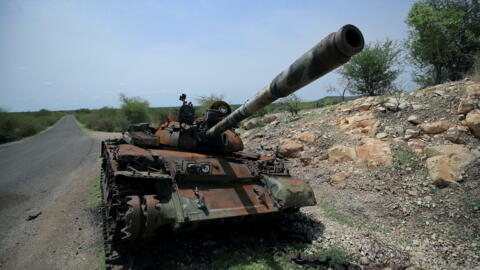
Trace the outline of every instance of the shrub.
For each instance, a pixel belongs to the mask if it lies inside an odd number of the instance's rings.
[[[139,97],[128,97],[124,94],[120,94],[121,108],[122,113],[125,115],[127,121],[131,124],[136,123],[149,122],[149,102],[146,100]]]

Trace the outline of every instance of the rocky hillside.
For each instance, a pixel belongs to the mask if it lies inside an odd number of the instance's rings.
[[[325,226],[323,233],[313,243],[306,253],[330,246],[340,246],[355,255],[362,269],[480,269],[480,83],[464,80],[416,90],[408,94],[386,97],[365,97],[326,108],[301,112],[300,117],[292,119],[282,114],[268,115],[260,119],[253,119],[243,125],[248,131],[242,134],[246,150],[287,159],[291,174],[306,179],[314,188],[318,202],[318,206],[302,209],[306,214],[311,215]]]

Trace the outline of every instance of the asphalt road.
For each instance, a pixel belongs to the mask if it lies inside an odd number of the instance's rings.
[[[33,269],[56,269],[58,265],[50,264],[45,260],[38,261],[39,258],[58,253],[54,243],[71,242],[68,238],[71,228],[75,225],[82,214],[78,209],[86,208],[82,204],[87,196],[89,188],[98,174],[100,140],[94,138],[80,129],[73,116],[69,115],[64,117],[52,127],[44,132],[33,137],[14,143],[0,146],[0,268]],[[41,213],[39,217],[31,221],[25,220],[29,215]],[[44,254],[48,249],[52,245],[51,254]],[[30,247],[33,243],[44,246]],[[37,263],[45,263],[41,268]],[[72,213],[78,216],[72,218]]]

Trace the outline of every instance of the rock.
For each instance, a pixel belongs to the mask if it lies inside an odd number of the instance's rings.
[[[280,122],[277,120],[271,122],[267,125],[271,126],[275,126],[279,124]]]
[[[413,110],[419,110],[426,109],[428,106],[421,104],[413,104],[412,106]]]
[[[408,190],[407,193],[412,196],[418,196],[418,191],[414,190]]]
[[[280,145],[278,148],[278,153],[284,157],[289,158],[295,158],[300,156],[300,153],[303,149],[303,145],[289,139],[283,139],[285,140],[281,140]]]
[[[356,110],[361,111],[365,111],[369,110],[372,106],[372,104],[368,103],[363,103],[361,104],[355,108]]]
[[[366,98],[361,98],[354,101],[353,102],[352,106],[353,110],[360,111],[365,111],[369,110],[373,107],[379,104],[379,102],[373,97],[368,97]]]
[[[369,129],[368,134],[370,137],[374,137],[377,133],[380,125],[380,121],[376,121]]]
[[[269,114],[264,116],[263,115],[262,120],[266,123],[270,123],[276,120],[277,120],[278,116],[277,118],[277,115],[273,114]]]
[[[409,129],[405,130],[405,139],[409,139],[418,137],[420,133],[420,131],[415,129]]]
[[[301,157],[300,159],[300,163],[301,162],[303,166],[307,166],[311,163],[312,159],[313,158],[307,157]]]
[[[447,130],[451,127],[455,125],[454,123],[445,121],[438,121],[436,122],[424,123],[420,125],[421,130],[425,133],[428,134],[435,134],[443,132]]]
[[[30,221],[37,218],[38,217],[43,213],[40,211],[36,211],[34,212],[33,212],[27,216],[26,221]]]
[[[425,256],[424,253],[420,252],[411,252],[410,255],[410,262],[414,264],[418,264],[419,263],[423,260]],[[413,268],[416,270],[419,268]]]
[[[477,158],[464,145],[444,145],[442,146],[430,147],[426,148],[425,152],[429,158],[427,159],[426,164],[430,177],[434,184],[438,186],[444,186],[450,183],[460,181],[462,180],[462,172],[464,168]]]
[[[369,260],[368,257],[364,256],[363,256],[361,257],[360,257],[359,262],[360,263],[358,264],[365,265],[369,264]]]
[[[402,136],[404,133],[405,132],[403,127],[401,126],[385,126],[384,131],[389,135],[393,137],[400,136]]]
[[[379,132],[376,136],[377,139],[383,139],[389,136],[388,135],[388,134],[384,132],[380,133]]]
[[[466,117],[466,126],[468,126],[473,134],[478,137],[480,137],[480,112],[476,112],[472,111],[473,112],[468,113]]]
[[[408,141],[407,145],[410,147],[419,155],[423,154],[425,146],[425,142],[421,140],[411,140],[409,141]]]
[[[354,148],[340,145],[333,145],[328,151],[328,159],[333,162],[339,162],[352,161],[356,159],[356,153]]]
[[[386,108],[382,106],[378,106],[377,108],[376,106],[376,110],[379,112],[383,113],[387,112],[387,109]]]
[[[409,122],[413,124],[420,124],[421,122],[418,116],[416,115],[410,115],[407,120]]]
[[[346,119],[341,120],[340,124],[340,128],[344,129],[363,128],[362,133],[367,133],[370,131],[371,127],[375,125],[378,120],[374,118],[376,117],[370,112],[366,112],[368,113],[358,113],[350,117],[344,118]]]
[[[444,137],[445,139],[450,141],[454,143],[460,144],[464,144],[465,142],[465,141],[461,139],[461,135],[465,134],[468,129],[466,130],[457,126],[450,128],[445,132]]]
[[[353,169],[352,168],[348,169],[350,170],[342,171],[331,176],[331,184],[334,185],[342,185],[344,186],[346,181],[352,174]]]
[[[474,100],[480,98],[480,84],[477,83],[477,84],[467,86],[466,91],[467,89],[467,99],[471,99]]]
[[[445,94],[445,91],[441,90],[435,90],[434,93],[435,95],[440,96],[445,96],[446,92]]]
[[[244,123],[242,126],[244,129],[248,130],[256,127],[259,126],[260,122],[261,122],[260,118],[254,118],[252,119],[251,119]]]
[[[389,142],[371,138],[363,138],[360,142],[356,149],[357,159],[357,163],[365,165],[370,168],[376,168],[381,165],[392,165],[392,155]]]
[[[460,101],[457,111],[457,114],[465,114],[473,110],[474,108],[474,103],[469,99],[465,99]]]
[[[320,154],[317,158],[319,161],[328,160],[329,157],[328,154],[323,152],[323,153]]]
[[[383,104],[384,107],[391,111],[395,111],[394,112],[401,110],[404,110],[409,107],[410,107],[410,103],[408,103],[405,99],[401,98],[394,98],[392,97],[388,99],[386,103]]]
[[[293,137],[295,139],[297,139],[303,142],[307,143],[311,143],[315,142],[316,137],[314,133],[310,132],[303,132],[298,134]]]
[[[464,145],[460,145],[454,144],[456,145],[447,145],[433,146],[429,146],[425,148],[425,153],[428,157],[432,157],[442,155],[450,156],[455,154],[459,154],[466,153],[470,152],[468,148]]]

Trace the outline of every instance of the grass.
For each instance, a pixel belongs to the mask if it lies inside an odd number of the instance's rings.
[[[323,262],[328,262],[325,268],[342,269],[341,267],[356,259],[352,255],[345,250],[341,248],[337,247],[330,247],[320,250],[319,252],[305,256],[306,259],[311,261],[313,260]]]
[[[88,194],[88,199],[86,205],[87,208],[90,209],[96,209],[100,206],[102,198],[101,197],[100,181],[100,177],[97,177],[94,182]]]
[[[368,222],[361,218],[349,215],[342,212],[336,209],[333,203],[326,201],[321,201],[316,204],[323,210],[325,216],[334,220],[340,224],[350,227],[355,228],[362,228],[370,230],[379,231],[386,233],[391,232],[388,228],[375,224]]]
[[[350,227],[354,227],[358,228],[360,227],[364,227],[365,223],[365,222],[358,218],[353,216],[348,215],[337,210],[331,202],[324,201],[320,201],[317,205],[323,210],[326,217],[331,218],[338,222],[339,223]]]
[[[312,254],[302,256],[304,263],[298,264],[288,258],[303,252],[304,244],[292,244],[292,243],[279,248],[276,252],[260,246],[243,247],[226,252],[216,257],[212,263],[206,268],[202,268],[186,266],[178,268],[184,270],[202,269],[215,270],[292,270],[296,269],[301,270],[326,269],[339,269],[355,259],[344,249],[336,247],[323,248]]]
[[[106,270],[106,261],[105,254],[103,246],[101,246],[99,252],[98,261],[97,263],[96,270]]]
[[[407,146],[402,145],[398,145],[400,146],[394,151],[394,155],[395,163],[399,165],[399,167],[403,168],[404,169],[410,167],[414,167],[418,164],[420,164],[420,161],[414,150]]]

